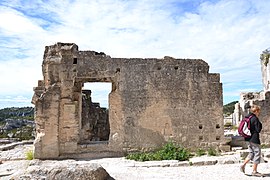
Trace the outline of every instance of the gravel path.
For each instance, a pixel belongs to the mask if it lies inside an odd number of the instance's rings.
[[[67,162],[74,161],[79,164],[90,163],[98,163],[105,168],[108,173],[116,180],[177,180],[181,179],[194,180],[240,180],[246,180],[261,179],[261,177],[254,177],[245,175],[239,170],[241,159],[240,154],[235,154],[218,157],[201,157],[192,159],[193,165],[189,167],[189,162],[167,161],[136,162],[122,158],[105,158],[86,161],[87,160],[67,160]],[[24,172],[27,168],[29,164],[37,160],[30,161],[17,159],[24,159],[26,152],[32,149],[32,145],[21,145],[8,151],[0,151],[0,156],[4,163],[0,165],[0,180],[10,179]],[[270,163],[261,163],[258,167],[258,171],[267,175],[268,176],[262,179],[270,179]],[[246,173],[251,173],[252,169],[252,165],[251,163],[246,166]],[[213,163],[216,165],[200,165],[203,164],[211,164]],[[55,161],[51,161],[51,163],[55,163]]]
[[[104,167],[111,176],[117,180],[177,180],[181,179],[192,180],[219,180],[223,179],[230,180],[243,180],[250,179],[250,180],[254,179],[258,180],[259,177],[253,177],[242,174],[239,169],[240,163],[232,164],[225,164],[202,166],[196,166],[174,167],[149,167],[131,166],[131,162],[120,158],[113,158],[111,159],[105,159],[95,160],[98,162]],[[267,174],[267,176],[262,179],[270,179],[270,163],[263,163],[258,166],[258,171],[262,173]],[[248,164],[246,167],[247,174],[252,172],[252,164]]]

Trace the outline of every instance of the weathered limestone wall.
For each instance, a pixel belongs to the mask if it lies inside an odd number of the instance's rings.
[[[92,141],[108,141],[109,139],[110,130],[109,123],[108,110],[105,108],[101,108],[99,104],[100,103],[93,103],[92,101],[91,94],[91,90],[82,90],[82,102],[81,125],[82,125],[80,133],[80,141],[83,145],[83,143],[88,143]]]
[[[267,92],[263,92],[259,93],[253,92],[245,93],[241,93],[241,97],[239,103],[240,104],[239,109],[240,114],[238,115],[240,116],[239,121],[242,120],[243,117],[249,113],[249,108],[245,108],[249,105],[255,104],[260,106],[261,108],[261,112],[259,116],[260,121],[262,122],[263,128],[260,136],[261,138],[261,143],[264,144],[270,144],[270,123],[269,125],[270,119],[270,93],[269,91]]]
[[[269,49],[265,49],[267,50],[264,50],[260,56],[261,67],[262,77],[262,81],[264,89],[263,88],[264,92],[270,91],[270,68],[269,61],[270,55],[270,51]]]
[[[263,128],[261,134],[261,140],[263,144],[270,144],[270,93],[269,91],[265,93],[265,99],[262,101],[259,100],[254,102],[254,104],[257,104],[261,106],[261,112],[259,118],[263,125]]]
[[[261,96],[253,103],[260,105],[262,109],[261,110],[260,119],[263,125],[263,129],[261,135],[262,143],[266,144],[270,144],[270,65],[269,63],[270,53],[269,49],[265,49],[260,56],[261,61],[262,81],[264,89],[260,94]]]
[[[268,50],[264,50],[260,56],[261,69],[262,73],[262,77],[263,91],[259,92],[243,92],[240,94],[240,98],[239,103],[236,104],[235,109],[234,115],[236,118],[236,124],[237,126],[242,119],[242,118],[249,113],[249,108],[246,108],[249,106],[253,104],[255,104],[261,106],[261,112],[259,116],[260,121],[262,122],[263,127],[260,137],[261,135],[261,143],[264,144],[270,144],[270,91],[270,64],[269,66],[270,51]]]
[[[59,156],[59,141],[58,139],[59,133],[58,129],[59,125],[59,114],[60,92],[60,88],[57,86],[50,86],[46,94],[42,94],[37,100],[35,104],[35,113],[36,133],[34,156],[38,158],[41,157],[45,157],[49,159],[54,158]],[[36,92],[36,96],[39,90],[37,87],[35,91]],[[53,127],[54,128],[49,128],[49,127]],[[53,102],[55,103],[50,103]],[[45,146],[43,145],[46,144]]]
[[[43,115],[39,107],[45,103],[41,99],[50,91],[50,87],[55,86],[59,87],[59,91],[55,92],[58,96],[58,114],[54,115],[58,122],[58,127],[51,124],[36,129],[38,134],[39,129],[45,130],[50,127],[56,131],[51,134],[43,134],[43,140],[52,136],[57,136],[58,149],[54,149],[58,153],[51,154],[56,158],[64,154],[71,154],[83,152],[99,152],[104,151],[121,152],[152,149],[159,147],[167,141],[172,140],[190,148],[216,146],[223,142],[222,85],[218,74],[209,73],[209,65],[201,59],[175,59],[171,57],[164,57],[163,59],[113,58],[104,54],[91,51],[78,51],[78,47],[74,44],[59,43],[46,47],[43,64],[44,85],[35,89],[43,89],[42,93],[36,90],[33,101],[37,107],[35,111]],[[84,82],[112,82],[112,90],[109,96],[109,113],[110,135],[108,143],[101,146],[80,145],[81,140],[80,133],[82,126],[81,116],[82,108],[82,87]],[[48,158],[45,149],[48,145],[42,141],[36,141],[35,146],[38,152],[36,158]],[[56,102],[46,100],[48,113],[55,111]],[[46,121],[36,115],[36,122]],[[51,123],[51,116],[47,121]]]

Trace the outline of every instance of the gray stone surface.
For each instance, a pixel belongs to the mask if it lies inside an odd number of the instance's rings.
[[[105,169],[99,165],[100,164],[94,163],[78,162],[73,160],[55,161],[43,161],[33,160],[29,165],[24,174],[19,176],[20,179],[30,179],[28,180],[37,179],[62,180],[66,179],[75,180],[108,180],[112,179]]]
[[[74,168],[80,167],[92,169],[89,167],[103,167],[106,171],[113,179],[118,180],[177,180],[181,179],[192,180],[221,180],[247,180],[245,179],[254,180],[258,180],[258,177],[250,177],[240,172],[239,167],[243,160],[239,153],[247,150],[238,150],[233,152],[223,154],[219,156],[205,156],[192,158],[188,161],[181,162],[173,160],[167,161],[160,161],[138,162],[132,160],[128,160],[124,158],[104,158],[88,160],[79,160],[81,161],[71,160],[56,161],[48,160],[44,161],[38,160],[26,161],[28,160],[15,160],[15,158],[10,158],[14,160],[7,160],[0,164],[0,180],[20,179],[18,178],[26,179],[38,177],[40,179],[47,177],[44,172],[51,172],[54,176],[57,170],[58,173],[64,173],[68,168],[74,172],[75,172]],[[13,150],[5,151],[0,151],[1,158],[8,159],[6,151],[9,152],[9,156],[13,156],[22,157],[28,149],[23,146],[18,146]],[[270,179],[270,163],[261,163],[258,167],[258,171],[267,175],[264,179]],[[246,167],[247,174],[250,174],[252,170],[252,163],[248,163]],[[270,149],[263,149],[262,151],[264,155],[266,155],[265,159],[268,160],[268,154],[270,153]],[[58,170],[60,169],[51,170],[55,167],[62,167],[63,171]],[[72,172],[72,178],[80,177],[82,176],[73,176],[76,174]],[[193,165],[189,162],[198,163],[198,165]],[[17,156],[20,152],[21,156]],[[102,169],[102,173],[106,174]]]
[[[24,144],[24,142],[16,142],[18,143],[13,143],[8,145],[2,146],[0,146],[0,160],[4,161],[15,160],[24,160],[26,157],[26,153],[30,151],[33,151],[33,145],[31,144]]]

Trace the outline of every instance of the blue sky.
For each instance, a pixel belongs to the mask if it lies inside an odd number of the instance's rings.
[[[129,0],[71,0],[67,1],[43,0],[0,0],[0,108],[9,107],[31,106],[31,100],[33,93],[33,87],[37,86],[37,80],[43,79],[41,66],[45,46],[54,44],[58,42],[72,42],[77,44],[80,50],[91,50],[104,52],[112,57],[162,58],[168,56],[179,58],[203,59],[209,64],[211,73],[220,73],[223,86],[223,94],[224,104],[239,99],[240,92],[262,91],[261,69],[259,56],[261,52],[270,47],[270,0],[264,0]],[[110,84],[95,84],[91,87],[94,96],[92,100],[101,102],[102,107],[107,105],[107,96],[110,90]]]

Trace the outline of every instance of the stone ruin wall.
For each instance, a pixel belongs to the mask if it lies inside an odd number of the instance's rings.
[[[269,63],[270,55],[270,48],[269,48],[265,50],[264,50],[260,56],[261,68],[262,75],[263,91],[265,92],[270,91],[270,67]]]
[[[234,121],[235,125],[239,125],[239,124],[243,117],[249,113],[249,108],[247,108],[249,104],[250,105],[255,104],[261,106],[261,112],[259,116],[259,118],[262,123],[263,127],[262,131],[260,135],[262,144],[270,144],[270,85],[269,87],[270,81],[270,71],[269,56],[266,54],[269,54],[269,51],[265,50],[261,55],[261,61],[262,81],[263,87],[264,89],[260,92],[243,92],[240,94],[240,98],[239,103],[235,103],[234,117]]]
[[[261,112],[259,116],[260,121],[262,122],[263,128],[260,135],[262,144],[270,144],[270,96],[270,92],[269,91],[265,92],[253,92],[241,93],[239,103],[236,103],[235,107],[234,116],[238,118],[235,121],[238,126],[243,117],[249,113],[249,108],[245,108],[249,105],[255,104],[260,106],[261,108]]]
[[[108,111],[107,108],[101,108],[99,104],[100,103],[96,103],[92,102],[91,94],[91,90],[82,90],[82,103],[81,124],[81,131],[80,135],[81,143],[87,143],[99,141],[108,141],[110,132],[109,121]]]
[[[35,158],[44,159],[64,157],[79,157],[79,154],[84,154],[84,157],[104,155],[121,154],[132,151],[150,150],[157,148],[171,140],[190,148],[200,148],[212,146],[217,147],[224,141],[223,116],[222,87],[219,74],[209,73],[209,65],[201,59],[176,59],[166,56],[162,59],[150,58],[145,59],[139,58],[112,58],[107,55],[93,51],[79,51],[77,45],[72,43],[59,43],[45,48],[44,57],[42,67],[44,79],[40,81],[34,91],[33,102],[35,106],[35,117],[37,134],[34,145],[35,149],[34,154]],[[82,87],[85,82],[108,82],[113,85],[109,97],[109,124],[110,132],[108,141],[87,142],[87,131],[83,131],[84,127],[82,113]]]

